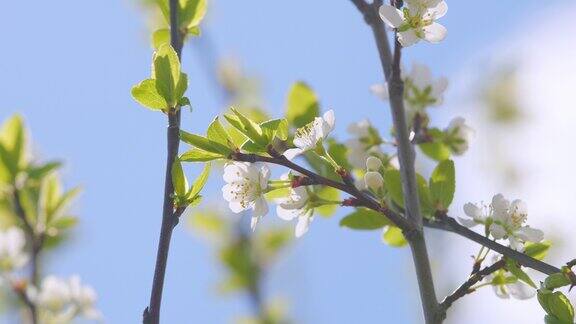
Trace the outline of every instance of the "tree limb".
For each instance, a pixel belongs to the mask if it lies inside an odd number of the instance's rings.
[[[158,324],[160,320],[160,311],[165,274],[172,233],[174,228],[178,221],[178,216],[174,209],[174,201],[173,196],[174,190],[174,186],[172,182],[171,169],[173,164],[177,157],[179,148],[180,116],[181,112],[180,109],[170,109],[168,113],[167,144],[167,155],[165,173],[164,200],[163,206],[162,221],[156,259],[155,269],[149,306],[144,310],[143,317],[143,323],[150,324]],[[170,16],[170,35],[171,44],[180,59],[183,45],[183,36],[178,26],[178,10],[179,5],[178,0],[169,0]]]

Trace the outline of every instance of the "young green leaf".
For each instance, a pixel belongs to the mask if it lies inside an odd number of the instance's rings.
[[[179,160],[175,160],[172,166],[171,172],[174,189],[176,196],[180,198],[186,196],[188,186],[186,177],[183,171],[182,165]]]
[[[211,168],[211,164],[210,163],[206,163],[202,172],[198,178],[196,180],[187,195],[188,199],[192,199],[196,197],[198,195],[205,185],[209,177]]]
[[[146,79],[133,87],[131,92],[133,99],[143,106],[148,108],[152,110],[168,110],[168,104],[165,98],[159,94],[156,88],[156,81],[153,79]]]
[[[567,274],[561,272],[559,273],[555,273],[551,275],[546,278],[544,284],[545,288],[552,290],[565,286],[571,285],[571,281]]]
[[[344,217],[340,222],[340,226],[341,226],[357,230],[373,230],[385,227],[392,224],[386,217],[379,213],[369,209],[359,208],[350,214]]]
[[[534,288],[537,288],[535,284],[527,274],[517,265],[516,261],[512,260],[513,259],[506,258],[506,269],[520,280],[526,283]]]
[[[393,201],[400,207],[404,207],[404,202],[402,186],[401,177],[399,170],[391,169],[384,172],[384,183],[385,187]]]
[[[205,16],[207,7],[207,0],[185,0],[183,6],[181,0],[181,9],[179,12],[179,24],[182,29],[193,29],[197,27]]]
[[[208,139],[217,142],[230,148],[235,149],[235,146],[228,134],[219,121],[218,117],[216,117],[209,126],[207,131],[207,135]]]
[[[286,140],[288,136],[288,125],[286,119],[273,119],[259,124],[268,143],[271,143],[275,136],[282,140]]]
[[[455,186],[455,170],[453,161],[449,160],[441,161],[434,170],[430,179],[430,191],[433,204],[437,210],[447,210],[454,198]]]
[[[236,118],[229,118],[225,115],[228,121],[235,127],[242,132],[249,138],[254,142],[260,145],[265,146],[269,143],[263,133],[262,129],[259,124],[258,124],[247,117],[232,107],[231,110],[234,114]],[[237,125],[239,121],[240,125]]]
[[[304,126],[313,120],[317,116],[319,115],[319,104],[317,96],[311,88],[305,82],[295,82],[292,86],[288,94],[286,108],[286,117],[289,123],[294,127],[299,128]]]
[[[429,143],[422,143],[418,145],[420,149],[425,155],[434,160],[438,161],[442,161],[450,158],[451,154],[450,148],[442,142],[433,142]]]
[[[26,159],[26,139],[23,121],[21,115],[12,115],[2,126],[0,130],[0,163],[4,167],[0,166],[0,180],[7,178],[4,180],[11,181],[16,176],[17,172],[25,168],[28,162]]]
[[[184,86],[184,82],[180,83],[181,73],[179,58],[173,48],[168,44],[162,44],[155,53],[153,59],[153,74],[152,78],[156,80],[156,88],[159,94],[168,102],[170,107],[174,107],[179,99],[177,93],[183,93],[182,89]]]
[[[157,30],[153,32],[152,37],[152,45],[155,50],[157,50],[161,45],[170,43],[170,30],[166,28],[162,28]]]
[[[182,154],[179,159],[183,162],[206,162],[218,159],[220,159],[223,157],[221,154],[209,152],[196,148],[192,148],[192,149]]]
[[[542,241],[537,243],[533,242],[526,242],[525,245],[524,253],[529,256],[539,260],[543,260],[547,254],[551,246],[551,242],[549,241]]]
[[[395,226],[388,226],[384,231],[382,239],[387,244],[394,247],[401,247],[406,246],[407,242],[403,234],[401,229]]]
[[[180,131],[180,136],[181,140],[185,142],[202,150],[212,153],[216,154],[220,154],[222,157],[226,157],[230,155],[233,151],[229,148],[217,142],[208,139],[204,137],[189,133],[184,131]]]
[[[334,188],[326,186],[322,186],[315,191],[316,195],[321,199],[328,201],[340,201],[340,191]],[[338,204],[329,203],[331,204],[326,204],[315,208],[315,211],[319,214],[324,217],[329,217],[333,215],[337,210]]]
[[[540,289],[537,296],[539,302],[545,311],[552,317],[556,319],[563,324],[574,323],[574,310],[568,298],[564,294],[559,291],[553,292],[547,289]]]

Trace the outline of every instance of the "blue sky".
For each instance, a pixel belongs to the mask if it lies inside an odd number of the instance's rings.
[[[160,222],[165,150],[165,121],[162,116],[139,107],[129,96],[130,87],[148,75],[151,55],[144,13],[131,1],[82,1],[62,0],[47,2],[12,1],[5,4],[0,14],[0,26],[4,47],[0,55],[0,121],[16,112],[23,114],[32,130],[36,153],[44,159],[61,158],[67,163],[62,173],[67,186],[80,185],[85,189],[74,209],[82,220],[73,241],[56,255],[51,255],[47,270],[62,275],[77,273],[96,288],[100,296],[99,305],[109,323],[137,323],[148,300]],[[295,0],[281,5],[273,1],[211,1],[205,29],[218,55],[233,55],[241,59],[246,70],[261,77],[267,106],[273,115],[281,115],[287,88],[296,80],[306,80],[319,94],[323,109],[334,108],[337,118],[337,136],[343,137],[346,123],[370,117],[375,125],[388,126],[390,121],[388,108],[369,94],[368,87],[382,78],[370,32],[349,1],[317,1]],[[336,221],[344,212],[331,219],[316,219],[308,235],[299,241],[274,269],[268,289],[272,295],[279,294],[291,301],[290,312],[299,323],[332,323],[419,322],[420,314],[413,309],[417,299],[407,250],[395,250],[380,244],[378,233],[351,233],[339,228]],[[406,63],[414,60],[430,64],[435,74],[453,75],[476,53],[487,49],[544,6],[541,1],[506,1],[488,0],[481,3],[469,1],[449,1],[449,13],[441,22],[449,29],[448,39],[440,45],[423,44],[406,51]],[[181,225],[175,232],[168,268],[162,317],[165,323],[196,323],[226,323],[236,315],[249,313],[248,305],[240,298],[220,299],[213,289],[219,275],[210,249]],[[195,109],[184,117],[183,129],[200,132],[223,106],[203,66],[206,53],[190,46],[184,49],[183,63],[190,79],[188,95]],[[214,174],[205,196],[219,199],[220,175]]]

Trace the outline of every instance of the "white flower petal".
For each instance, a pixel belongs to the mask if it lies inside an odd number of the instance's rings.
[[[398,33],[398,40],[401,44],[404,47],[408,47],[417,43],[421,40],[420,39],[417,35],[414,29],[409,29],[409,30],[401,32]]]
[[[254,201],[253,210],[254,208],[253,215],[254,216],[261,217],[267,214],[269,210],[267,202],[262,196]]]
[[[457,219],[460,224],[469,228],[473,227],[479,224],[474,221],[474,220],[466,218],[463,218],[458,216]]]
[[[507,233],[506,232],[506,231],[501,225],[493,223],[494,224],[491,224],[489,229],[490,231],[490,232],[495,239],[501,239],[505,237]]]
[[[442,17],[447,13],[448,9],[447,3],[444,1],[440,1],[437,5],[426,10],[424,14],[424,18],[428,19],[432,19],[434,20],[438,19]]]
[[[263,190],[267,188],[268,187],[268,183],[270,176],[270,171],[269,167],[265,164],[262,164],[260,167],[260,178],[259,176],[261,190]]]
[[[298,238],[305,234],[308,230],[309,226],[313,219],[312,215],[308,213],[305,214],[300,216],[299,215],[295,231],[295,236]]]
[[[543,240],[544,236],[544,235],[543,231],[527,226],[523,226],[518,230],[514,233],[522,240],[532,242],[539,242]]]
[[[472,203],[466,203],[463,207],[464,213],[468,216],[474,219],[481,220],[483,219],[482,210],[481,208],[480,208],[476,205]]]
[[[513,297],[517,299],[522,300],[528,299],[534,297],[536,293],[536,290],[520,281],[517,281],[517,282],[506,285],[509,292]]]
[[[237,201],[230,201],[229,203],[229,207],[233,213],[239,213],[249,208],[251,206],[243,206],[241,202]]]
[[[403,12],[399,10],[395,7],[390,5],[384,4],[379,9],[379,13],[382,20],[389,26],[393,28],[397,28],[401,26],[404,22],[404,16]]]
[[[295,158],[295,157],[304,153],[304,150],[303,150],[299,148],[293,148],[285,151],[283,155],[289,160],[291,160]]]
[[[429,25],[422,28],[422,29],[424,33],[424,39],[429,42],[432,43],[438,43],[445,39],[445,38],[447,34],[447,29],[442,25],[438,23],[434,22],[433,23]]]
[[[331,109],[324,113],[322,119],[323,117],[323,128],[322,137],[325,139],[335,127],[335,118],[334,111]]]

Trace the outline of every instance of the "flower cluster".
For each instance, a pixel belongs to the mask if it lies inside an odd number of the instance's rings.
[[[441,0],[407,0],[405,7],[400,10],[393,6],[385,4],[380,7],[379,12],[382,19],[388,26],[397,30],[398,41],[402,44],[403,47],[407,47],[417,43],[422,39],[432,43],[438,43],[446,37],[447,31],[445,27],[435,21],[445,15],[448,8],[446,2]]]
[[[100,319],[101,315],[95,306],[97,295],[93,288],[87,285],[82,284],[79,276],[75,275],[67,279],[64,279],[53,276],[48,276],[43,279],[39,289],[33,287],[29,287],[27,292],[28,298],[38,306],[40,311],[40,315],[46,322],[61,323],[65,323],[69,322],[76,317],[81,316],[93,320]]]
[[[459,218],[459,220],[464,226],[471,227],[481,224],[485,226],[487,233],[490,233],[494,239],[508,239],[511,248],[522,251],[526,242],[539,242],[543,240],[543,231],[524,225],[527,220],[527,208],[525,203],[518,199],[511,202],[504,198],[503,194],[498,194],[492,197],[492,202],[488,205],[480,205],[470,203],[464,204],[464,211],[467,218]]]
[[[536,291],[527,284],[520,280],[516,277],[503,269],[499,269],[498,271],[490,274],[484,278],[484,283],[491,285],[496,295],[501,298],[507,299],[511,296],[516,299],[522,300],[531,298],[535,295]],[[494,264],[499,258],[494,255],[490,263]]]

